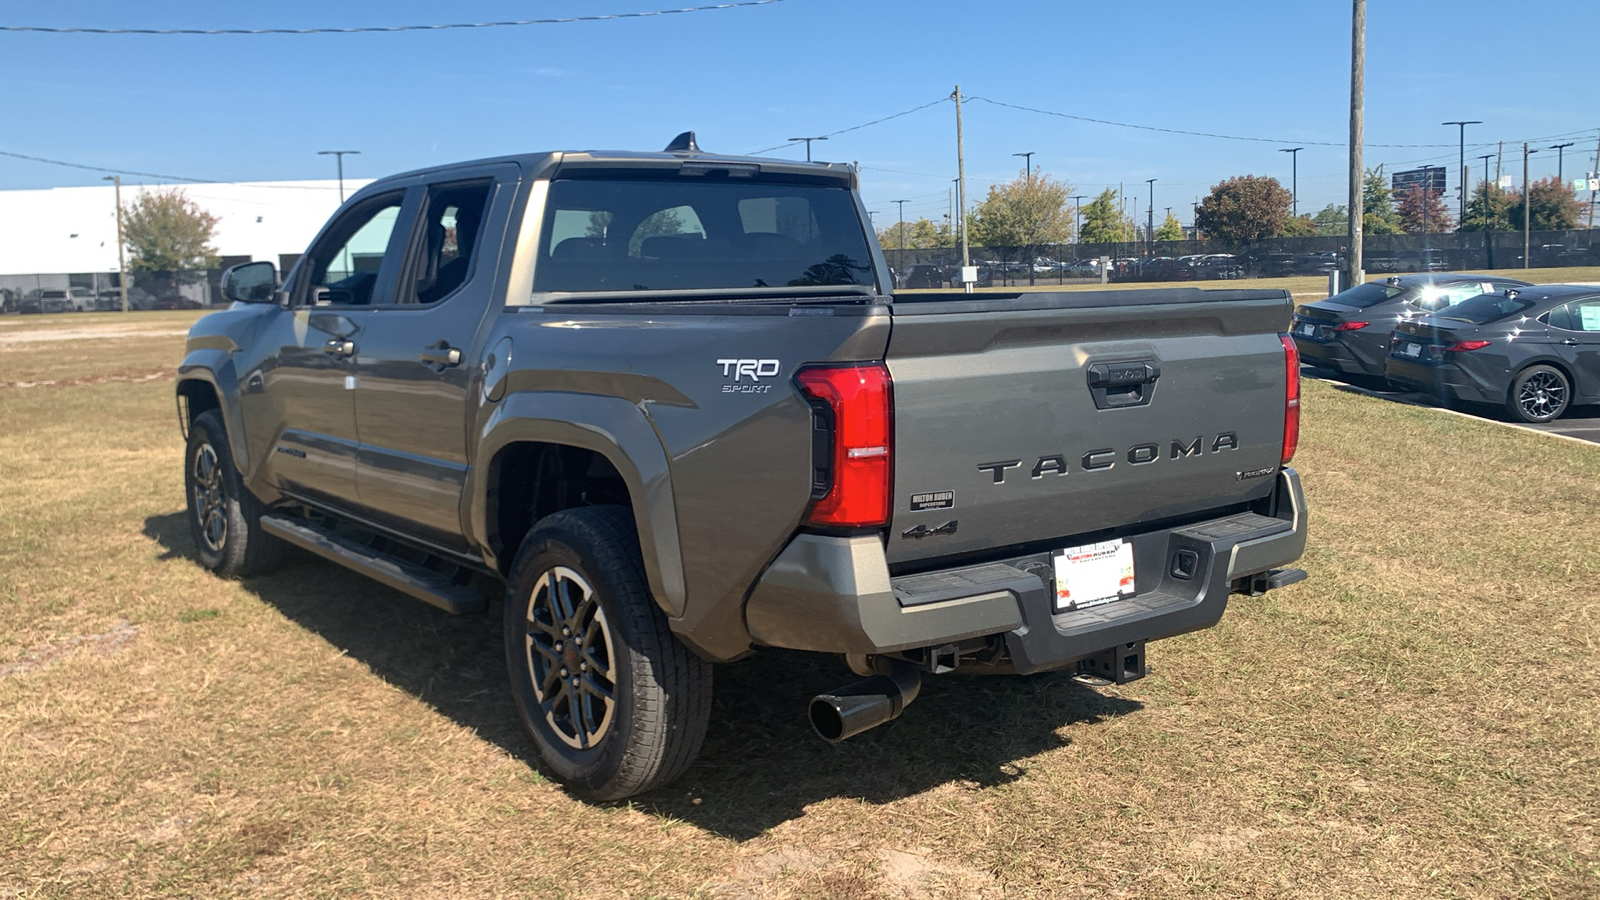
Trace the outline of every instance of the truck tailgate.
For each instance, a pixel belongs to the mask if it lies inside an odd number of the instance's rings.
[[[894,505],[887,549],[891,565],[964,554],[1126,531],[1151,522],[1235,506],[1270,494],[1280,464],[1285,420],[1286,350],[1279,336],[1291,316],[1290,297],[1283,291],[1170,289],[1015,295],[907,295],[896,298],[887,355],[894,400]]]

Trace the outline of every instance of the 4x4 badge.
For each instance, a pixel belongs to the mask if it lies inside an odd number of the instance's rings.
[[[956,534],[958,525],[958,520],[952,520],[930,529],[926,524],[920,524],[902,532],[902,538],[919,539],[930,536],[945,534]]]

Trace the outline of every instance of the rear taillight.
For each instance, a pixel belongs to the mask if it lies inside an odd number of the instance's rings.
[[[1286,377],[1285,418],[1281,460],[1281,464],[1286,465],[1291,461],[1297,449],[1300,421],[1300,364],[1298,351],[1292,339],[1286,335],[1279,335],[1286,354]]]
[[[889,522],[892,463],[892,383],[886,367],[881,362],[861,365],[807,367],[794,376],[801,390],[817,407],[814,426],[819,432],[814,445],[814,500],[806,519],[809,524],[842,527],[881,527]]]
[[[1468,340],[1466,341],[1458,341],[1443,348],[1444,352],[1460,352],[1477,350],[1489,345],[1491,341],[1483,340]]]
[[[1364,321],[1348,321],[1335,326],[1331,331],[1338,332],[1345,332],[1359,330],[1367,327],[1372,323]]]

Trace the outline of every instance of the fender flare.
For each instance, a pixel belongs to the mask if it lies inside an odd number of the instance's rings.
[[[500,401],[481,427],[475,463],[469,475],[470,527],[485,549],[491,529],[488,517],[489,462],[510,445],[524,441],[572,446],[592,451],[606,458],[623,477],[631,497],[645,570],[652,593],[669,617],[681,617],[686,605],[686,589],[667,454],[659,435],[641,407],[617,397],[554,391],[514,393]]]
[[[239,404],[239,392],[232,354],[217,348],[199,348],[190,351],[179,366],[175,389],[175,398],[179,403],[180,425],[186,438],[189,424],[182,419],[181,391],[186,382],[204,382],[212,389],[218,398],[235,467],[248,480],[251,473],[249,453],[243,428],[243,419]]]

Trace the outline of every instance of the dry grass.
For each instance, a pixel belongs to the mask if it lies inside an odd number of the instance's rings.
[[[720,670],[711,733],[700,761],[681,782],[629,804],[600,807],[575,802],[532,770],[504,688],[497,615],[458,620],[304,555],[275,575],[240,584],[216,580],[197,567],[181,514],[180,449],[167,382],[0,388],[0,746],[0,897],[210,896],[868,897],[1255,896],[1579,897],[1600,895],[1600,449],[1307,384],[1301,466],[1312,505],[1309,582],[1255,600],[1236,598],[1219,628],[1153,645],[1150,677],[1119,689],[1092,690],[1059,678],[936,680],[898,722],[835,748],[813,739],[802,718],[804,698],[847,677],[833,661],[774,651]],[[108,342],[85,376],[112,374],[178,353],[178,338]],[[9,348],[0,349],[0,382],[22,381]]]

